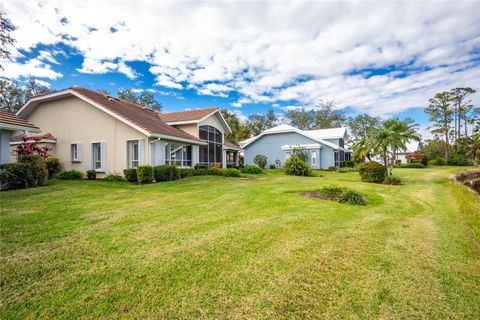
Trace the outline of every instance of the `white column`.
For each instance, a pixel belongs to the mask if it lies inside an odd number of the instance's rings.
[[[192,167],[194,167],[199,161],[199,146],[197,145],[192,145]]]
[[[222,146],[222,168],[226,168],[227,166],[226,152],[225,148],[224,150]]]

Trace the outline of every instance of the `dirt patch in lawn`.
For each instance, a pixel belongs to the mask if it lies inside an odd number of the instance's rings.
[[[306,198],[316,198],[324,200],[329,200],[338,201],[338,199],[337,197],[324,195],[317,191],[313,191],[309,192],[300,192],[299,195]]]

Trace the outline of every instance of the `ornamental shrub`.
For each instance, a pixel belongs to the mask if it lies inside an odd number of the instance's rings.
[[[435,165],[440,166],[444,166],[446,163],[445,159],[443,157],[439,157],[435,159],[435,163],[436,161]]]
[[[178,168],[174,165],[162,165],[154,167],[154,177],[156,182],[167,181],[172,181],[179,178],[179,172]]]
[[[193,176],[203,176],[207,175],[207,168],[195,168],[192,173]]]
[[[360,175],[363,182],[380,183],[384,181],[386,174],[386,168],[378,162],[371,161],[362,164],[358,166],[358,170]]]
[[[353,168],[354,166],[354,162],[349,160],[347,160],[343,161],[340,165],[342,167],[348,167]]]
[[[288,153],[290,153],[290,157],[296,157],[305,162],[307,161],[308,157],[308,152],[306,148],[300,147],[295,147]]]
[[[464,156],[462,155],[458,155],[452,155],[448,161],[447,164],[453,166],[468,166],[468,162]]]
[[[61,180],[81,180],[83,177],[83,173],[77,170],[71,170],[67,171],[63,171],[55,177]]]
[[[111,182],[120,182],[124,181],[124,178],[121,176],[117,174],[108,174],[104,177],[104,181]]]
[[[288,175],[299,176],[310,176],[312,175],[312,171],[311,167],[299,158],[295,157],[292,157],[286,161],[284,165],[284,169],[286,174]]]
[[[7,184],[9,188],[14,189],[18,189],[27,188],[35,186],[35,180],[33,175],[32,168],[28,165],[24,163],[9,163],[0,165],[0,184]]]
[[[215,176],[222,176],[223,174],[223,173],[222,169],[218,168],[211,166],[213,167],[209,167],[206,171],[207,176],[208,175]]]
[[[387,176],[384,181],[383,183],[389,185],[400,185],[401,183],[401,179],[399,177],[393,176]]]
[[[421,161],[422,164],[426,167],[428,166],[429,160],[428,156],[424,155]]]
[[[400,168],[425,168],[425,164],[424,166],[423,164],[418,162],[419,163],[413,162],[415,163],[410,163],[400,164]]]
[[[261,169],[264,169],[267,163],[267,157],[263,155],[256,155],[254,158],[253,162],[258,165]]]
[[[333,166],[331,166],[326,169],[328,170],[326,171],[335,172],[337,171],[337,167]]]
[[[269,167],[269,169],[276,169],[276,166],[273,164],[272,163]]]
[[[251,174],[259,174],[263,173],[262,169],[255,165],[248,165],[244,167],[243,167],[241,171],[242,173]]]
[[[48,177],[51,178],[55,175],[60,172],[60,162],[58,158],[52,157],[48,157],[44,159],[48,172]]]
[[[137,170],[134,168],[128,168],[123,170],[124,176],[126,181],[133,183],[137,183],[138,179],[137,178]]]
[[[228,169],[224,169],[223,172],[224,176],[229,177],[241,177],[241,172],[239,170],[232,168],[226,168]]]
[[[347,189],[341,194],[338,200],[339,202],[343,203],[347,203],[357,205],[366,205],[366,201],[363,195],[360,193],[353,190],[349,190]]]
[[[356,172],[357,170],[356,168],[344,167],[337,169],[338,174],[339,173],[345,173]]]
[[[96,178],[97,172],[94,170],[88,170],[86,171],[87,179],[90,180],[96,180]]]
[[[154,178],[154,169],[152,166],[148,165],[140,165],[136,167],[137,171],[137,180],[139,184],[148,184],[153,182]]]
[[[41,156],[34,154],[30,154],[26,155],[21,155],[18,162],[27,164],[31,168],[31,172],[35,183],[31,186],[42,186],[47,184],[48,175],[48,171],[44,160]]]
[[[178,176],[180,179],[183,178],[191,177],[193,174],[193,169],[189,168],[179,168],[178,171]]]
[[[196,164],[194,167],[194,169],[207,169],[208,167],[209,166],[205,165]]]

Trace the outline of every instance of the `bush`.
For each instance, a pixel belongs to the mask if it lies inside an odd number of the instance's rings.
[[[270,166],[269,164],[269,169],[276,169],[276,166],[272,164]]]
[[[222,169],[218,168],[212,166],[207,169],[206,170],[206,175],[217,176],[222,176],[223,174],[223,173]]]
[[[193,176],[203,176],[207,175],[207,168],[195,168],[192,173]]]
[[[347,203],[357,205],[366,205],[366,201],[363,195],[355,191],[351,190],[344,190],[344,191],[339,198],[338,201],[342,203]]]
[[[324,195],[328,197],[336,197],[340,196],[343,192],[344,189],[341,187],[337,186],[333,185],[335,186],[331,186],[323,187],[319,192],[323,195]]]
[[[427,167],[429,162],[429,159],[425,154],[421,160],[421,163],[426,167]]]
[[[191,177],[193,174],[193,169],[189,168],[179,168],[178,171],[178,177],[180,178],[184,178]]]
[[[310,166],[300,159],[296,157],[292,157],[286,161],[284,166],[285,172],[287,175],[300,176],[311,176],[312,174],[312,170]]]
[[[48,175],[50,179],[51,178],[55,175],[60,172],[60,162],[58,158],[52,157],[48,157],[44,159],[48,171]]]
[[[382,183],[389,185],[400,185],[401,183],[401,179],[399,177],[393,176],[387,176],[384,180],[384,182]]]
[[[70,170],[68,171],[64,171],[57,175],[56,179],[57,178],[61,180],[81,180],[83,177],[83,173],[77,170]]]
[[[137,183],[138,182],[137,175],[137,170],[134,168],[128,168],[123,170],[123,173],[126,181],[133,183]]]
[[[140,165],[136,167],[137,171],[137,180],[139,184],[148,184],[153,182],[154,178],[154,170],[152,166],[148,165]]]
[[[205,165],[196,164],[194,167],[194,169],[206,169],[209,167]]]
[[[379,163],[372,161],[361,164],[361,165],[358,166],[358,170],[362,181],[365,182],[380,183],[384,181],[386,174],[386,168],[382,165]]]
[[[8,184],[8,188],[15,189],[27,188],[35,186],[35,180],[33,176],[32,168],[28,165],[24,163],[9,163],[0,165],[0,184]]]
[[[469,164],[468,162],[463,155],[454,155],[448,160],[447,164],[451,166],[468,166]]]
[[[95,170],[88,170],[87,172],[86,170],[87,179],[90,180],[96,180],[96,176],[97,174]]]
[[[231,177],[241,177],[241,172],[239,170],[232,168],[226,168],[228,169],[224,169],[223,172],[224,176]]]
[[[30,167],[33,179],[34,179],[34,184],[31,186],[42,186],[47,184],[48,175],[48,171],[44,160],[41,156],[34,154],[30,154],[26,155],[21,155],[18,162],[27,164]]]
[[[358,171],[354,168],[347,167],[343,167],[341,168],[340,168],[336,171],[339,173],[346,173],[354,172]]]
[[[445,159],[443,157],[439,157],[435,159],[436,164],[434,165],[440,166],[444,166],[446,163]]]
[[[342,167],[346,167],[353,168],[354,166],[354,162],[349,160],[344,160],[346,161],[342,162],[340,166]]]
[[[104,179],[104,181],[111,182],[120,182],[124,181],[124,178],[121,176],[117,174],[107,174]]]
[[[244,167],[243,167],[241,171],[242,173],[251,174],[261,174],[263,172],[262,169],[255,165],[248,165]]]
[[[262,169],[264,169],[267,163],[267,157],[263,155],[256,155],[253,160],[255,164],[256,164]]]
[[[307,161],[308,157],[308,152],[306,148],[300,147],[295,147],[288,153],[290,153],[290,157],[296,157],[305,162]]]
[[[437,165],[437,161],[434,159],[435,160],[430,160],[428,161],[428,165]]]
[[[326,169],[328,170],[326,171],[335,172],[337,171],[337,167],[333,166],[331,166]]]
[[[154,177],[156,182],[167,181],[172,181],[179,178],[179,172],[178,168],[174,165],[162,165],[154,167]]]
[[[424,166],[423,164],[418,162],[419,163],[408,163],[402,164],[401,163],[400,168],[425,168],[425,164]]]

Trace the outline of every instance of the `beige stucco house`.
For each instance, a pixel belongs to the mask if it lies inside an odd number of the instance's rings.
[[[218,108],[210,108],[168,113],[160,113],[132,103],[101,93],[78,87],[71,88],[33,98],[17,112],[17,116],[33,123],[40,128],[42,136],[52,149],[52,155],[60,159],[63,170],[75,169],[84,172],[91,169],[97,170],[100,177],[107,173],[122,174],[125,168],[133,168],[141,164],[161,165],[166,164],[175,164],[180,167],[192,167],[197,164],[210,165],[218,163],[225,168],[229,163],[238,165],[238,155],[241,149],[237,146],[227,141],[225,136],[232,132]],[[11,143],[11,149],[18,143],[15,139]]]

